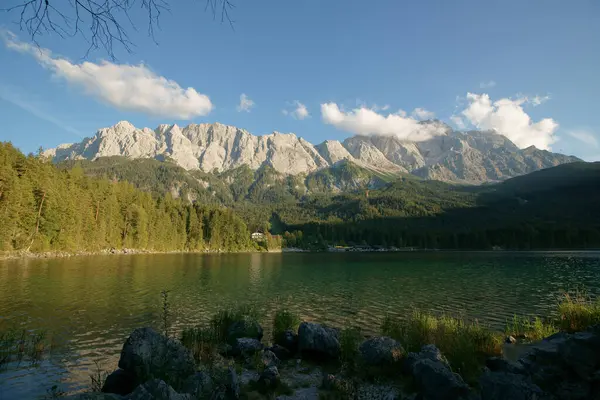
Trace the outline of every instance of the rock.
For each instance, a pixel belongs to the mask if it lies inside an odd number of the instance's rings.
[[[335,375],[331,374],[325,374],[323,377],[323,381],[321,385],[322,389],[327,390],[334,390],[336,386],[337,382],[337,379]]]
[[[480,379],[481,396],[482,400],[503,400],[507,399],[514,400],[536,400],[549,399],[548,395],[543,392],[539,387],[534,384],[523,375],[505,372],[492,372],[487,370]]]
[[[259,340],[250,338],[236,338],[233,346],[232,355],[237,356],[241,355],[244,356],[249,356],[254,354],[262,350],[264,346]]]
[[[558,345],[558,351],[564,363],[582,379],[587,380],[600,366],[600,335],[589,331],[576,333]]]
[[[213,390],[214,384],[212,378],[207,374],[203,372],[197,372],[194,374],[187,378],[183,384],[181,392],[191,394],[196,398],[200,398],[209,397]]]
[[[60,397],[61,399],[66,400],[124,400],[126,397],[112,393],[94,392],[92,393],[82,393],[64,397]]]
[[[226,389],[226,394],[231,398],[235,399],[239,399],[240,395],[240,383],[238,379],[236,371],[233,367],[229,367],[227,372]]]
[[[134,391],[128,398],[128,400],[163,400],[167,399],[170,400],[194,400],[191,394],[179,394],[170,386],[160,379],[153,379],[137,387]]]
[[[109,393],[113,393],[121,395],[125,395],[130,393],[134,390],[135,386],[135,377],[131,374],[122,369],[117,369],[106,377],[104,384],[102,388],[102,392]]]
[[[515,344],[517,342],[516,338],[510,335],[505,338],[505,343],[511,344]]]
[[[229,344],[235,345],[235,340],[239,338],[251,338],[260,341],[263,336],[263,330],[259,323],[255,320],[249,317],[244,317],[244,319],[237,321],[233,322],[229,327],[227,331],[227,340]]]
[[[218,354],[224,357],[229,357],[233,355],[234,351],[234,349],[232,345],[226,343],[222,343],[217,346],[217,350]]]
[[[274,389],[278,386],[280,379],[279,371],[276,366],[272,366],[264,369],[264,371],[262,372],[258,381],[259,387],[263,390],[270,390]]]
[[[359,350],[362,362],[368,365],[375,366],[380,366],[391,365],[401,360],[404,350],[400,344],[400,343],[388,337],[375,337],[365,341],[360,345]]]
[[[453,373],[447,365],[440,361],[435,361],[428,358],[422,358],[413,363],[411,370],[414,381],[420,392],[423,396],[423,400],[444,400],[467,399],[471,395],[469,387],[458,374]]]
[[[486,365],[491,371],[496,372],[506,372],[516,374],[525,374],[525,370],[521,364],[517,363],[511,362],[501,357],[491,357],[486,360]]]
[[[195,363],[191,351],[175,340],[164,336],[158,333],[151,328],[140,328],[133,331],[123,346],[118,366],[133,376],[136,385],[151,379],[159,378],[178,389],[186,378],[195,373]]]
[[[412,373],[412,367],[415,362],[422,359],[427,359],[431,360],[435,362],[440,362],[445,365],[449,367],[449,364],[447,360],[442,354],[440,350],[433,344],[429,344],[421,347],[420,352],[416,353],[412,352],[404,357],[403,367],[404,373],[408,374]]]
[[[276,344],[271,347],[268,349],[272,352],[281,360],[285,360],[290,359],[292,355],[290,351],[281,345]]]
[[[300,324],[298,334],[299,350],[304,354],[327,358],[337,358],[340,353],[339,331],[316,323],[304,322]]]
[[[295,354],[298,349],[298,334],[291,330],[288,330],[280,334],[275,337],[275,344],[279,345],[287,349],[291,354]]]
[[[261,355],[261,361],[262,363],[265,367],[278,366],[280,365],[280,360],[272,351],[268,350],[264,350]]]

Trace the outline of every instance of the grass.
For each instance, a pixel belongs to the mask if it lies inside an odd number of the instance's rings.
[[[277,310],[274,316],[272,330],[273,338],[276,339],[281,335],[287,331],[290,330],[297,332],[299,325],[301,321],[299,317],[295,314],[287,310]]]
[[[189,348],[192,352],[196,361],[212,364],[215,358],[219,346],[225,344],[227,340],[227,331],[233,322],[247,318],[258,319],[259,315],[258,311],[254,308],[250,306],[243,306],[235,309],[231,308],[217,312],[210,320],[207,326],[200,326],[184,329],[181,334],[180,338],[183,345]]]
[[[109,373],[101,369],[97,361],[94,361],[95,367],[94,372],[90,374],[90,378],[91,382],[90,389],[91,392],[100,392]]]
[[[591,296],[579,291],[573,294],[565,293],[561,298],[557,305],[555,318],[545,320],[538,317],[533,318],[514,316],[512,320],[508,321],[506,326],[505,333],[512,336],[530,341],[537,341],[549,336],[560,331],[571,333],[584,330],[593,325],[600,324],[600,298],[594,300]]]
[[[414,310],[407,319],[394,319],[386,317],[381,328],[382,334],[398,340],[404,347],[406,351],[418,352],[424,344],[435,344],[447,359],[453,371],[460,373],[467,382],[474,382],[479,376],[486,358],[501,355],[502,336],[482,326],[477,322],[467,322],[458,318],[443,315],[439,316]]]
[[[19,363],[25,360],[35,365],[42,357],[49,347],[46,332],[44,331],[29,331],[25,329],[9,329],[4,331],[0,331],[0,368],[11,362],[17,362]]]
[[[507,321],[505,330],[505,334],[517,338],[521,338],[530,341],[537,341],[556,333],[558,330],[552,322],[548,322],[538,317],[532,318],[514,315],[512,320]]]
[[[600,324],[600,298],[594,299],[590,296],[582,292],[577,292],[572,295],[565,293],[558,307],[558,316],[556,320],[556,325],[559,330],[567,332],[574,332],[584,330],[589,327],[596,324]]]
[[[358,350],[361,343],[364,339],[364,337],[359,328],[345,328],[340,333],[340,360],[343,370],[350,374],[356,372],[358,356]]]

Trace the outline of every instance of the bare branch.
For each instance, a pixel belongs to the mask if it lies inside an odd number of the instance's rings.
[[[163,12],[170,12],[168,0],[4,0],[8,2],[19,3],[0,10],[6,12],[19,14],[18,24],[20,29],[26,31],[34,44],[39,47],[36,39],[46,33],[55,33],[62,38],[68,36],[73,37],[79,35],[83,37],[89,45],[86,56],[93,50],[102,49],[114,60],[114,45],[119,44],[128,52],[132,52],[133,45],[127,33],[128,28],[137,30],[130,16],[130,12],[137,1],[142,9],[146,11],[148,20],[148,34],[156,44],[155,30],[160,28],[160,18]],[[221,22],[227,21],[233,29],[233,21],[230,16],[230,10],[235,7],[231,0],[206,0],[205,12],[209,8],[215,18],[220,13]]]

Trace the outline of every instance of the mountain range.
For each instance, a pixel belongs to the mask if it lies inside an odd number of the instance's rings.
[[[431,130],[439,133],[427,140],[418,142],[401,140],[393,136],[352,136],[343,141],[329,140],[315,145],[294,134],[274,132],[266,135],[256,136],[243,129],[218,123],[210,124],[191,124],[182,128],[175,124],[171,125],[162,124],[153,130],[149,128],[137,128],[127,121],[122,121],[111,127],[99,129],[94,136],[84,139],[81,143],[65,144],[45,151],[44,155],[52,158],[56,162],[81,159],[94,160],[102,157],[121,156],[133,159],[148,158],[171,161],[187,170],[200,170],[205,172],[220,173],[246,166],[252,170],[268,167],[283,175],[308,175],[319,171],[352,164],[376,174],[397,175],[411,174],[426,179],[458,183],[478,184],[499,181],[557,165],[578,161],[577,157],[559,154],[531,147],[520,149],[506,137],[493,131],[456,131],[441,122],[435,120],[420,122],[425,125],[433,125]]]

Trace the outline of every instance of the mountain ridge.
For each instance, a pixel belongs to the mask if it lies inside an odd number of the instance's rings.
[[[454,131],[448,126],[438,121],[424,121],[423,124],[436,125],[438,134],[427,140],[416,142],[401,140],[393,136],[352,136],[343,141],[327,140],[315,145],[292,133],[282,133],[275,131],[269,134],[257,136],[243,129],[218,123],[190,124],[182,128],[175,124],[162,124],[153,130],[149,128],[137,128],[127,121],[121,121],[111,127],[99,129],[94,136],[83,139],[80,143],[63,144],[42,153],[57,162],[68,160],[85,159],[93,160],[101,157],[122,156],[129,158],[153,158],[159,160],[170,159],[187,170],[215,171],[222,172],[245,165],[254,170],[266,165],[285,175],[307,174],[333,166],[340,161],[347,160],[363,168],[379,173],[409,173],[423,178],[458,183],[476,184],[499,181],[549,167],[581,160],[576,157],[559,154],[533,148],[520,149],[506,137],[492,131]]]

